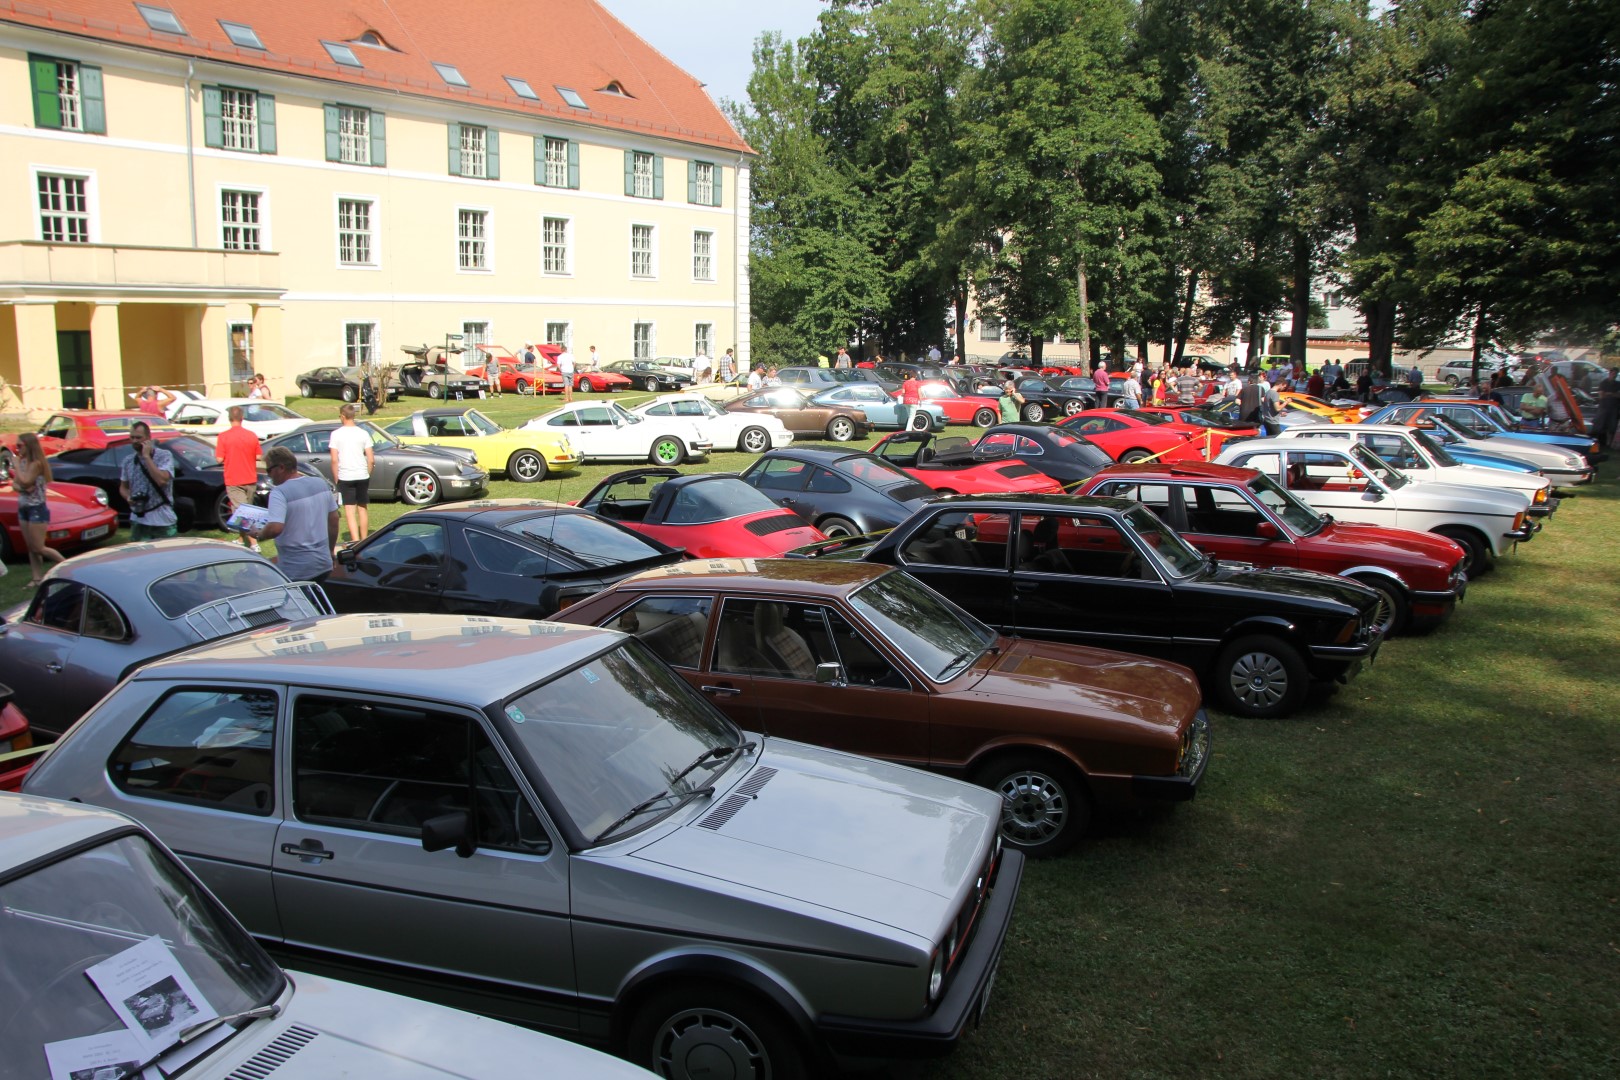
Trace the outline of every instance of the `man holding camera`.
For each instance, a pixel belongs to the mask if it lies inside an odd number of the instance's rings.
[[[173,480],[174,462],[171,453],[153,442],[149,425],[143,421],[134,421],[129,428],[133,454],[120,465],[120,494],[130,508],[131,520],[129,539],[133,542],[176,536],[177,517],[173,502]]]

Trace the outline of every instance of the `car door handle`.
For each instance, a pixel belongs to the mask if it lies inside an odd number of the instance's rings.
[[[324,848],[319,840],[312,838],[308,838],[296,844],[288,843],[282,844],[280,848],[282,853],[296,856],[306,862],[317,862],[334,858],[334,852]]]
[[[1043,583],[1034,581],[1015,581],[1015,590],[1021,592],[1032,592],[1037,591],[1041,588]]]
[[[62,662],[58,661],[53,661],[45,665],[45,670],[53,674],[61,672],[63,668]]]
[[[713,685],[702,685],[701,690],[706,693],[728,696],[733,696],[738,694],[742,691],[736,687]]]

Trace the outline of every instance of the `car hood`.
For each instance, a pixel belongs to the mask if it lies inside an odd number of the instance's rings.
[[[1002,652],[993,658],[982,678],[968,688],[974,694],[999,700],[1020,699],[1090,717],[1105,717],[1175,732],[1192,719],[1201,704],[1201,691],[1195,675],[1181,665],[1105,649],[1021,639],[1004,639]]]
[[[1340,577],[1311,571],[1288,568],[1258,568],[1248,563],[1221,561],[1214,574],[1201,579],[1204,584],[1253,591],[1263,591],[1277,595],[1308,600],[1337,602],[1360,612],[1371,609],[1377,604],[1377,595],[1367,588]]]
[[[1396,507],[1401,510],[1417,510],[1447,513],[1464,513],[1512,516],[1528,508],[1529,498],[1526,494],[1513,491],[1497,491],[1486,488],[1442,482],[1416,481],[1393,492]]]
[[[1461,558],[1461,550],[1454,542],[1435,534],[1376,525],[1332,521],[1304,541],[1313,553],[1318,552],[1361,564],[1399,566],[1410,565],[1417,560],[1431,560],[1449,570]]]
[[[1455,467],[1439,469],[1442,482],[1465,486],[1523,493],[1531,496],[1538,490],[1550,487],[1550,482],[1542,477],[1527,473],[1513,472],[1465,462]]]
[[[930,938],[955,909],[969,880],[986,858],[998,827],[1001,798],[987,790],[905,767],[784,740],[768,739],[754,769],[679,826],[635,851],[632,858],[687,875],[697,874],[739,889],[775,895],[796,905],[807,904]]]

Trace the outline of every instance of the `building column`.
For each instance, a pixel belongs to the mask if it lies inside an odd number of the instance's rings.
[[[284,309],[278,305],[257,305],[253,308],[252,331],[252,351],[254,370],[266,375],[266,383],[273,397],[284,401],[290,389],[283,356],[283,329]]]
[[[20,302],[15,305],[17,348],[19,363],[19,384],[15,389],[24,406],[31,412],[53,411],[63,407],[57,337],[56,304]]]
[[[115,303],[94,303],[91,309],[90,326],[94,395],[93,402],[96,408],[111,409],[131,408],[122,361],[119,316],[119,305]]]
[[[193,306],[187,309],[185,321],[185,352],[187,388],[201,390],[205,396],[227,397],[230,393],[229,344],[226,306],[221,302]]]

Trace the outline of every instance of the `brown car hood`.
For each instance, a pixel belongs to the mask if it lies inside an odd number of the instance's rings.
[[[1016,698],[1082,716],[1108,717],[1174,732],[1190,721],[1202,704],[1201,692],[1194,673],[1177,664],[1109,650],[1023,639],[1003,639],[1004,646],[981,680],[972,688],[974,693],[999,698]]]

